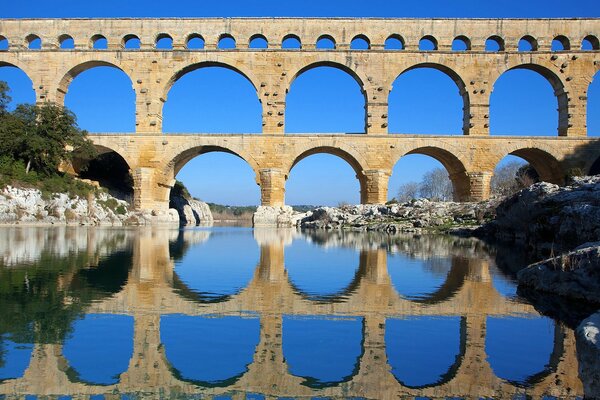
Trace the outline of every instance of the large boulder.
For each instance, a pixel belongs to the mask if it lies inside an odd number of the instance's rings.
[[[600,311],[581,322],[576,331],[576,341],[577,353],[579,364],[579,376],[583,384],[585,397],[587,399],[596,399],[600,398]]]
[[[176,210],[179,216],[179,221],[181,225],[189,225],[193,226],[202,225],[211,225],[213,221],[213,217],[208,204],[198,200],[179,194],[170,196],[170,207]]]
[[[296,225],[297,221],[303,214],[297,213],[289,206],[276,207],[270,206],[259,206],[253,216],[253,227],[291,227]]]
[[[518,272],[519,285],[530,287],[541,291],[554,293],[563,296],[600,304],[600,242],[584,244],[573,251],[533,264]]]

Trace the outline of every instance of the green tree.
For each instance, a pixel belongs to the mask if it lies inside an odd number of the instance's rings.
[[[8,94],[9,90],[9,88],[6,82],[2,81],[0,81],[0,115],[1,115],[7,112],[7,107],[11,100],[11,98]]]
[[[4,110],[0,116],[0,155],[10,156],[17,161],[22,161],[26,166],[26,172],[33,170],[48,175],[57,173],[61,162],[71,160],[74,156],[76,150],[77,156],[83,158],[92,158],[95,154],[95,149],[92,143],[87,137],[87,132],[77,127],[75,115],[67,109],[52,103],[45,103],[40,105],[19,105],[14,112],[9,113]],[[0,86],[0,92],[5,94],[5,89]],[[0,94],[0,103],[5,96]]]

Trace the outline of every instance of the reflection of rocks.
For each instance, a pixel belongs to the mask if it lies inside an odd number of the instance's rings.
[[[579,364],[579,376],[583,383],[585,398],[594,399],[600,398],[600,312],[594,314],[582,322],[577,329],[576,334],[577,353]]]
[[[253,230],[254,239],[255,239],[259,246],[273,244],[277,244],[282,243],[283,245],[287,245],[291,244],[294,238],[302,235],[294,228],[282,228],[278,229],[266,228],[262,229],[259,227]]]
[[[344,206],[339,208],[331,207],[321,207],[309,212],[301,221],[301,227],[311,229],[324,229],[328,230],[345,229],[359,231],[376,231],[392,233],[400,232],[409,233],[419,233],[425,230],[444,230],[454,227],[479,225],[483,219],[491,217],[491,210],[490,203],[470,203],[434,202],[424,199],[419,199],[400,204],[380,205],[362,205]]]
[[[184,242],[188,245],[194,245],[206,242],[209,238],[212,232],[208,230],[198,230],[183,230],[182,233]],[[176,236],[175,238],[171,240],[177,240]],[[175,230],[171,232],[176,232]]]
[[[253,225],[256,227],[290,227],[295,226],[298,220],[305,215],[296,212],[289,206],[278,207],[264,206],[259,206],[253,216]]]
[[[544,182],[537,183],[528,188],[524,189],[502,202],[496,210],[496,219],[482,228],[479,234],[496,239],[526,243],[529,247],[547,252],[569,250],[583,243],[596,241],[600,240],[600,176],[575,179],[571,185],[562,187]]]
[[[585,245],[571,252],[529,266],[518,273],[518,277],[520,285],[528,286],[543,291],[595,303],[600,303],[600,242]]]

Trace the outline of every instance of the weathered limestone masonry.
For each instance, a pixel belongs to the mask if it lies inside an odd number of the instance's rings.
[[[285,183],[290,170],[300,159],[315,153],[326,152],[343,158],[353,167],[360,183],[362,203],[384,203],[387,199],[388,179],[395,162],[405,154],[419,153],[435,157],[448,169],[458,200],[480,200],[488,197],[490,179],[497,162],[508,154],[518,155],[531,163],[544,180],[560,184],[572,170],[588,172],[600,154],[600,140],[587,137],[586,119],[587,89],[600,66],[600,19],[473,19],[300,19],[280,18],[234,19],[68,19],[0,20],[0,40],[8,40],[8,50],[0,52],[0,66],[16,66],[31,78],[39,102],[50,101],[62,103],[72,80],[83,71],[98,66],[111,66],[122,70],[130,77],[136,96],[136,134],[91,135],[101,151],[116,151],[128,163],[135,183],[135,204],[137,208],[164,210],[168,207],[168,195],[176,174],[185,163],[197,155],[212,151],[226,151],[240,156],[255,170],[257,183],[261,186],[262,205],[280,206],[284,204]],[[243,74],[254,86],[263,108],[263,135],[175,135],[162,133],[162,108],[172,85],[185,74],[196,69],[215,65],[224,66]],[[350,74],[362,88],[365,98],[365,135],[284,135],[286,93],[297,76],[309,69],[324,65],[336,67]],[[463,98],[463,136],[388,135],[388,96],[393,82],[402,72],[421,67],[437,68],[453,79]],[[554,88],[559,112],[557,137],[489,137],[489,102],[494,83],[502,73],[516,68],[533,70],[544,76]],[[315,44],[321,36],[333,39],[336,48],[328,50],[316,49]],[[302,44],[301,49],[282,49],[281,42],[288,37],[296,37]],[[388,50],[383,46],[390,36],[403,42],[404,50]],[[218,49],[218,43],[222,37],[235,38],[237,49]],[[249,41],[258,36],[267,40],[269,49],[248,48]],[[368,41],[369,50],[350,49],[351,40],[358,37]],[[205,44],[202,50],[187,49],[188,39],[202,37]],[[417,48],[421,38],[428,38],[435,44],[436,50],[422,51]],[[155,49],[156,41],[164,37],[172,37],[172,49]],[[467,45],[466,51],[451,51],[451,44],[457,37]],[[140,49],[124,49],[124,43],[134,37],[140,39]],[[485,41],[492,38],[501,48],[496,52],[485,51]],[[519,52],[517,46],[522,37],[532,45],[532,51]],[[59,44],[67,38],[74,39],[74,50],[61,49]],[[107,49],[93,49],[98,38],[107,38]],[[551,51],[552,39],[561,41],[564,51]],[[29,49],[29,43],[41,38],[41,50]],[[583,39],[591,43],[593,50],[580,50]]]

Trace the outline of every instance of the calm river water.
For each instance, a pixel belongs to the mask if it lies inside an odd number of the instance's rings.
[[[0,398],[39,398],[50,395],[76,399],[167,398],[269,399],[274,398],[362,398],[377,399],[414,398],[574,398],[581,395],[573,331],[560,322],[541,315],[517,293],[514,279],[506,271],[524,261],[515,250],[498,250],[479,241],[445,236],[390,236],[351,233],[305,234],[290,230],[254,230],[246,228],[150,229],[119,229],[74,227],[42,228],[12,227],[0,229]]]

